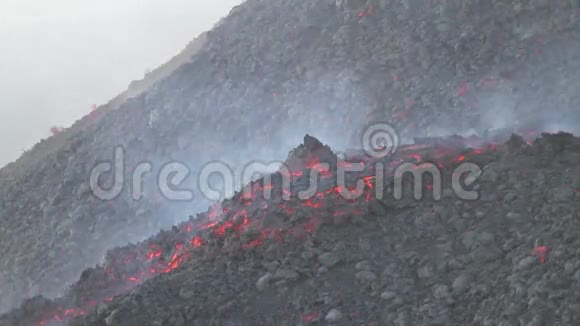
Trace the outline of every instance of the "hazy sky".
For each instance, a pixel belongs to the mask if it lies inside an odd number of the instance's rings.
[[[131,80],[141,79],[148,68],[153,69],[167,61],[179,52],[198,34],[209,29],[235,5],[242,0],[215,0],[211,1],[189,0],[90,0],[0,0],[0,166],[17,158],[22,152],[49,135],[49,128],[54,125],[68,126],[91,110],[93,104],[103,104],[126,89]]]

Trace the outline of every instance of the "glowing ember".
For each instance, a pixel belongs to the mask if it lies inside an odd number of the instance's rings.
[[[305,322],[312,322],[318,317],[318,313],[316,312],[312,312],[314,313],[306,314],[305,314],[301,316],[301,320]]]
[[[539,260],[541,264],[544,264],[546,261],[548,250],[549,250],[547,246],[540,246],[533,249],[531,254],[534,256],[538,257]]]
[[[203,245],[203,242],[201,238],[199,237],[195,237],[189,242],[191,243],[193,247],[199,247]]]
[[[458,92],[458,96],[460,97],[464,97],[466,95],[468,88],[468,87],[467,83],[464,83],[459,87]]]

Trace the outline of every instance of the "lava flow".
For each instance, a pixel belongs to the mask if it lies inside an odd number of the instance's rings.
[[[376,186],[375,163],[382,162],[387,168],[387,175],[391,176],[395,167],[403,163],[411,163],[418,164],[426,162],[434,163],[441,168],[453,168],[480,155],[497,151],[500,146],[493,144],[482,145],[477,148],[468,146],[469,140],[462,139],[462,146],[456,145],[452,139],[442,143],[440,139],[416,140],[417,144],[402,147],[394,155],[380,159],[370,159],[362,160],[355,154],[353,160],[338,160],[331,171],[319,169],[319,164],[333,155],[325,157],[307,155],[298,171],[273,174],[279,177],[290,177],[292,186],[307,185],[312,170],[316,170],[323,183],[310,198],[299,200],[297,196],[299,189],[289,191],[278,186],[264,185],[261,179],[248,185],[251,191],[237,194],[232,199],[211,207],[207,213],[201,214],[171,231],[164,231],[154,238],[142,244],[118,250],[114,253],[109,253],[106,266],[100,267],[80,277],[100,277],[100,290],[86,289],[91,295],[84,296],[77,307],[58,308],[39,321],[38,325],[45,326],[63,322],[72,318],[84,315],[96,307],[99,302],[112,301],[114,296],[122,294],[156,275],[170,273],[192,258],[196,248],[204,246],[208,240],[229,237],[244,238],[243,250],[261,245],[268,240],[281,241],[292,238],[305,237],[317,230],[321,223],[317,211],[331,207],[334,219],[349,214],[354,216],[364,214],[357,203],[373,201],[372,194]],[[363,194],[356,199],[347,199],[341,195],[350,190],[341,188],[336,182],[336,166],[348,167],[355,163],[365,164],[366,170],[350,180],[362,180],[365,186]],[[283,212],[288,218],[298,210],[302,210],[309,218],[290,229],[263,226],[261,222],[272,212]],[[267,199],[263,196],[266,190],[273,193],[273,198]],[[543,260],[546,253],[538,249],[537,255]],[[432,185],[427,180],[426,189],[432,190]],[[251,229],[252,237],[246,237]],[[452,147],[444,144],[453,143]]]

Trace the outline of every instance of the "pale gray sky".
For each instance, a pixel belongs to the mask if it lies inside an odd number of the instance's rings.
[[[42,138],[46,138],[52,125],[70,126],[73,122],[90,112],[93,104],[103,104],[126,89],[130,81],[142,78],[147,68],[153,69],[167,61],[182,50],[195,36],[209,29],[234,6],[243,1],[239,0],[215,0],[211,1],[191,0],[49,0],[0,0],[0,166],[16,159],[24,149],[29,149]]]

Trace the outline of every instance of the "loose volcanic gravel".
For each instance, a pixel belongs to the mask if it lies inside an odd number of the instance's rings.
[[[506,142],[499,144],[458,137],[425,140],[421,143],[400,147],[396,154],[380,159],[340,159],[313,137],[306,136],[302,145],[292,151],[287,161],[294,169],[273,175],[269,184],[266,178],[255,181],[248,189],[184,223],[143,242],[111,251],[104,265],[84,272],[81,278],[63,298],[53,301],[38,297],[26,301],[23,306],[0,318],[0,325],[119,325],[535,325],[574,325],[580,321],[580,298],[577,284],[580,280],[579,237],[580,139],[568,133],[542,134],[533,141],[514,135]],[[441,199],[436,198],[438,182],[426,172],[422,183],[423,198],[413,199],[413,174],[393,177],[402,163],[430,163],[439,167],[441,174]],[[363,162],[366,169],[348,177],[345,185],[333,183],[340,168]],[[315,169],[321,181],[312,196],[298,198],[305,184]],[[358,179],[366,186],[359,197],[347,199],[340,192],[354,189]],[[479,195],[473,200],[460,199],[454,183]],[[457,169],[468,162],[482,169],[469,176]],[[399,184],[403,185],[403,198],[396,199],[394,193]],[[380,184],[377,170],[381,163],[386,176]],[[319,170],[320,165],[312,163],[329,163],[331,170]],[[282,182],[287,176],[293,180],[289,189]],[[384,188],[382,199],[377,199],[377,190]],[[453,174],[460,179],[459,184],[451,181]],[[265,195],[266,188],[273,190],[270,198]]]
[[[247,0],[204,35],[204,43],[189,61],[141,95],[119,104],[117,100],[92,114],[61,133],[38,144],[18,160],[0,171],[0,313],[18,307],[23,300],[41,295],[51,299],[70,296],[65,287],[81,278],[83,289],[72,293],[88,293],[63,304],[41,300],[33,305],[75,306],[60,315],[75,316],[86,306],[110,299],[111,291],[91,293],[102,287],[113,287],[120,293],[173,266],[167,266],[183,249],[174,249],[175,232],[187,239],[186,231],[167,231],[156,237],[167,237],[166,247],[153,249],[154,271],[139,271],[142,246],[127,246],[181,222],[184,212],[198,212],[209,204],[202,200],[180,204],[162,199],[153,186],[161,165],[171,161],[184,162],[195,177],[206,163],[218,160],[238,168],[247,162],[278,160],[307,133],[338,146],[360,147],[360,131],[371,121],[388,121],[399,133],[401,139],[424,138],[453,134],[472,129],[484,137],[516,126],[527,139],[529,130],[540,131],[580,126],[580,23],[580,2],[569,0],[459,0],[431,1],[385,0]],[[565,206],[553,197],[575,196],[566,190],[575,177],[567,172],[560,182],[552,179],[554,157],[534,152],[517,155],[542,165],[546,187],[563,187],[549,191],[530,186],[536,176],[518,177],[501,170],[511,158],[491,167],[503,189],[483,185],[489,200],[456,206],[452,200],[432,205],[434,219],[419,219],[430,206],[423,202],[404,210],[362,215],[370,230],[366,236],[372,248],[385,248],[372,237],[380,230],[378,222],[397,225],[394,221],[419,209],[416,215],[404,218],[405,223],[417,223],[416,235],[437,234],[424,239],[424,246],[434,249],[451,244],[456,252],[464,251],[456,261],[437,260],[432,268],[447,261],[450,278],[465,264],[476,270],[470,253],[498,255],[488,266],[506,264],[503,234],[493,234],[500,251],[480,246],[476,230],[473,248],[456,247],[458,234],[477,220],[505,222],[500,229],[521,242],[522,255],[537,247],[524,241],[528,227],[550,234],[552,229],[541,231],[545,219],[567,216]],[[410,301],[428,299],[404,293],[405,280],[396,281],[404,289],[386,289],[396,295],[379,306],[367,306],[362,297],[353,294],[352,302],[332,296],[333,290],[321,285],[331,301],[322,303],[294,302],[312,321],[327,318],[348,324],[355,319],[353,311],[379,310],[398,323],[420,323],[414,319],[431,314],[431,323],[446,319],[443,310],[456,317],[453,287],[454,280],[437,279],[435,286],[419,277],[413,285],[438,292],[438,298],[413,306]],[[110,202],[95,198],[89,186],[89,174],[98,162],[111,161],[115,147],[125,148],[126,181],[135,166],[148,161],[155,167],[145,183],[144,199],[138,202],[126,191]],[[484,292],[464,292],[459,298],[494,297],[476,307],[486,313],[499,306],[519,311],[514,302],[527,302],[526,314],[547,314],[547,324],[566,323],[569,313],[558,314],[565,302],[553,309],[549,296],[539,290],[513,291],[523,299],[496,297]],[[517,285],[553,283],[552,274],[541,280],[531,277],[546,264],[517,271],[522,275],[488,292],[512,290]],[[382,286],[385,261],[372,259],[370,250],[361,257],[370,260],[376,279],[352,289]],[[328,269],[336,279],[333,284],[350,284],[342,277],[353,264],[343,263]],[[104,261],[112,267],[119,257],[128,261],[123,269],[84,271]],[[424,263],[421,256],[417,263],[406,257],[394,273],[413,268]],[[293,269],[300,277],[285,284],[306,284],[311,277]],[[243,255],[261,255],[262,250],[275,245],[268,243]],[[364,234],[343,217],[347,231]],[[471,205],[482,206],[479,215],[465,207]],[[520,219],[533,219],[515,232]],[[271,267],[272,278],[267,284],[281,282]],[[273,308],[278,305],[265,294],[261,295]],[[248,215],[267,214],[268,210],[248,211]],[[472,284],[478,280],[468,277],[457,282]],[[518,197],[523,190],[541,194]],[[393,240],[394,250],[400,250],[404,244]],[[286,309],[272,309],[271,319]],[[292,223],[287,216],[280,223],[287,227]],[[517,211],[520,204],[533,213]],[[510,314],[500,317],[515,324]],[[355,272],[370,277],[368,269]],[[248,315],[267,314],[265,309]],[[230,309],[242,309],[235,301]],[[516,181],[526,187],[514,189]],[[267,275],[265,266],[258,277]],[[346,245],[350,251],[360,247]],[[28,319],[34,312],[24,311]],[[102,315],[110,312],[101,306]],[[491,213],[492,208],[506,211]]]

